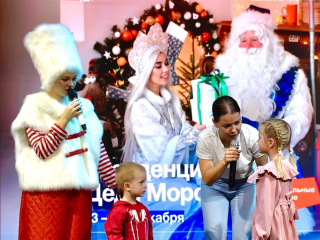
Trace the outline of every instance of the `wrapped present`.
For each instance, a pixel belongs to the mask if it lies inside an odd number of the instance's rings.
[[[212,125],[212,104],[218,97],[228,95],[237,96],[236,82],[229,81],[225,81],[225,79],[230,78],[225,76],[216,69],[214,74],[207,74],[199,78],[201,79],[196,79],[191,81],[192,87],[192,99],[190,99],[191,110],[192,116],[192,120],[196,122],[201,124],[205,124],[208,126]]]

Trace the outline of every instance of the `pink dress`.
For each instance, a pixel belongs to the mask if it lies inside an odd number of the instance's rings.
[[[252,183],[256,179],[256,207],[253,215],[252,236],[252,240],[260,240],[264,239],[273,240],[298,240],[298,233],[296,229],[295,220],[299,218],[296,206],[291,199],[292,189],[292,180],[298,173],[287,160],[282,160],[282,164],[285,174],[285,178],[281,177],[276,167],[276,162],[272,161],[263,166],[259,166],[255,172],[249,177],[248,182]]]

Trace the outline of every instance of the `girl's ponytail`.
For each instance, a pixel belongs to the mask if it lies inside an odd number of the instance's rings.
[[[289,152],[290,153],[289,160],[290,164],[294,167],[295,170],[297,170],[297,167],[296,162],[293,156],[293,149],[291,148],[290,147]]]

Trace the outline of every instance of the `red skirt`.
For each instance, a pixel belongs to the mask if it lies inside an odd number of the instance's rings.
[[[32,192],[27,192],[23,191],[21,201],[19,227],[19,240],[87,240],[91,239],[91,231],[92,205],[91,191],[85,190],[64,190],[62,191]]]

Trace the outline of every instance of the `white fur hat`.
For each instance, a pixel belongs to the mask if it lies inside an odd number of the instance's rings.
[[[251,31],[252,30],[254,31],[258,29],[262,26],[269,29],[273,32],[276,27],[276,23],[273,19],[270,14],[266,13],[262,13],[257,11],[247,10],[235,18],[233,19],[232,24],[231,33],[231,38],[237,38],[242,34],[247,31]]]
[[[46,91],[49,91],[57,79],[63,74],[67,72],[74,72],[77,76],[77,80],[81,78],[82,74],[82,68],[80,58],[78,54],[72,32],[65,26],[61,24],[41,24],[32,31],[27,34],[24,39],[24,45],[28,51],[31,57],[35,67],[39,74],[42,84],[41,88]]]

